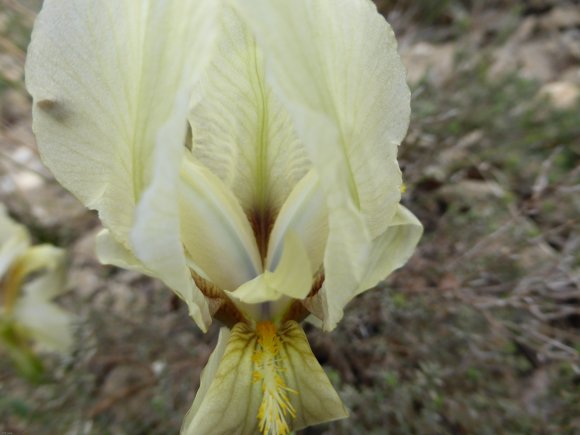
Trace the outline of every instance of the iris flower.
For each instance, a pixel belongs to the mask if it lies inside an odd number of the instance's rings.
[[[421,223],[400,203],[402,180],[396,158],[397,148],[407,130],[410,111],[409,91],[392,30],[369,0],[46,0],[34,28],[26,69],[27,86],[34,99],[34,128],[41,155],[60,183],[76,195],[87,207],[97,210],[105,229],[98,235],[97,250],[102,262],[140,271],[163,281],[188,305],[190,315],[205,332],[214,317],[223,323],[218,343],[202,375],[199,391],[182,427],[182,434],[286,434],[306,426],[345,417],[347,412],[311,350],[300,324],[306,318],[330,332],[342,317],[344,305],[406,262],[421,236]]]
[[[73,316],[51,301],[66,291],[65,282],[64,251],[48,244],[31,246],[30,237],[25,227],[11,220],[4,207],[0,204],[0,346],[8,355],[22,374],[32,380],[38,380],[42,373],[42,364],[35,351],[68,352],[73,342],[72,326]]]

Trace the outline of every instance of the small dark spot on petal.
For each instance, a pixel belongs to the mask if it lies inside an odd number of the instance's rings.
[[[64,105],[60,102],[54,100],[48,99],[44,99],[37,102],[36,105],[38,108],[50,116],[54,119],[59,122],[63,122],[67,119],[67,114]]]

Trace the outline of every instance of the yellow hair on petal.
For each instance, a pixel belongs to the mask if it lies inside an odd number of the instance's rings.
[[[253,356],[253,361],[255,365],[255,371],[253,375],[254,382],[262,381],[262,400],[258,412],[259,428],[263,435],[287,435],[290,430],[287,420],[288,415],[292,418],[296,417],[296,412],[288,397],[288,393],[299,394],[286,385],[283,375],[284,368],[282,366],[279,354],[280,350],[280,340],[275,325],[269,321],[257,323],[256,334],[258,338],[258,345]]]

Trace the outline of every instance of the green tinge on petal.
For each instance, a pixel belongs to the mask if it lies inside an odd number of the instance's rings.
[[[38,356],[34,353],[28,342],[27,337],[20,332],[13,321],[4,321],[4,319],[0,319],[0,346],[6,353],[8,357],[12,362],[20,374],[31,382],[36,382],[40,381],[44,372],[42,363]]]
[[[304,332],[298,323],[292,321],[286,323],[280,330],[279,334],[282,340],[282,345],[280,351],[280,357],[283,363],[288,386],[298,391],[297,395],[290,396],[296,412],[296,417],[292,424],[293,430],[299,430],[305,427],[348,417],[348,412],[313,353]]]
[[[203,373],[200,389],[192,407],[185,419],[181,431],[181,435],[229,435],[234,433],[238,435],[254,435],[260,432],[260,423],[259,416],[264,392],[273,384],[265,385],[265,377],[270,366],[262,358],[275,358],[281,387],[287,392],[288,407],[292,410],[284,415],[289,430],[298,430],[307,426],[347,417],[348,413],[323,370],[312,353],[306,337],[300,326],[292,321],[284,324],[279,330],[275,331],[275,336],[263,337],[247,324],[239,323],[233,329],[228,339],[227,333],[221,333],[218,346]],[[272,435],[264,425],[262,433]],[[273,339],[270,346],[262,340]]]
[[[255,435],[258,430],[257,414],[260,401],[260,385],[253,382],[253,364],[252,357],[256,346],[257,338],[247,325],[240,323],[233,328],[229,337],[226,342],[226,335],[222,333],[217,347],[202,374],[199,392],[201,400],[196,397],[192,407],[186,416],[181,431],[181,435],[229,435],[234,433],[241,435]],[[223,356],[218,360],[218,355],[223,352]],[[221,346],[226,345],[225,349]]]

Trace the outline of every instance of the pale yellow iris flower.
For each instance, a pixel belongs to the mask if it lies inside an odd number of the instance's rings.
[[[0,204],[0,348],[8,354],[22,374],[31,379],[37,379],[43,372],[35,351],[67,352],[73,344],[73,334],[72,330],[73,316],[51,301],[66,291],[65,282],[65,258],[64,251],[48,244],[31,246],[30,236],[25,227],[11,220],[4,207]]]
[[[393,32],[369,0],[46,0],[35,26],[26,69],[27,86],[34,98],[34,127],[42,157],[59,181],[87,206],[98,211],[105,228],[98,238],[98,254],[102,262],[130,268],[161,279],[188,304],[189,312],[200,328],[206,331],[213,317],[224,323],[217,347],[203,373],[200,388],[182,427],[182,434],[282,434],[313,424],[344,417],[348,414],[311,351],[299,322],[307,318],[331,331],[342,317],[344,305],[406,262],[420,238],[422,227],[415,217],[399,204],[403,180],[396,160],[397,148],[408,128],[410,99]]]

